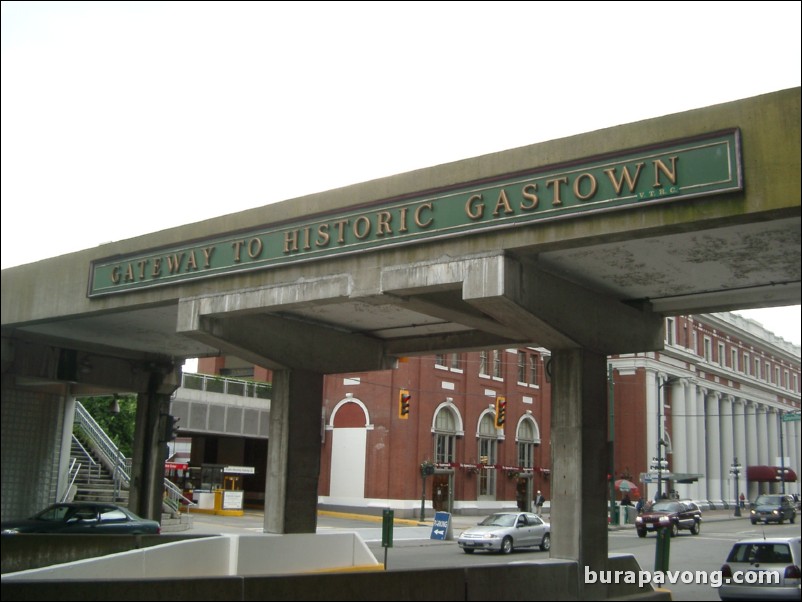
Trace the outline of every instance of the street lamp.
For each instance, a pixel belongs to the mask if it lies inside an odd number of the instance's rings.
[[[734,476],[735,482],[735,517],[741,517],[740,504],[739,481],[739,475],[741,474],[742,466],[738,462],[737,457],[735,457],[733,463],[730,468],[730,474]]]
[[[665,379],[662,383],[658,385],[657,414],[657,456],[652,463],[656,465],[658,476],[657,501],[662,498],[662,476],[663,468],[667,468],[667,459],[663,458],[663,448],[666,444],[662,434],[662,410],[663,406],[662,399],[662,390],[664,386],[676,382],[680,378],[671,376]]]

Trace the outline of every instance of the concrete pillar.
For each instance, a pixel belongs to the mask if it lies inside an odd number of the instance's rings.
[[[321,446],[321,418],[323,394],[323,374],[302,370],[283,370],[274,372],[270,415],[264,531],[270,533],[315,533],[317,520],[317,501]]]
[[[151,369],[146,392],[138,394],[131,480],[129,491],[129,508],[135,513],[144,518],[161,521],[164,492],[164,463],[167,457],[167,446],[163,438],[163,416],[169,414],[171,395],[180,382],[180,375],[173,366],[155,365]]]
[[[75,406],[76,401],[73,395],[64,395],[62,430],[61,435],[61,447],[58,474],[57,497],[56,501],[62,501],[69,492],[70,483],[68,474],[71,458],[71,445],[74,422]]]
[[[802,489],[800,485],[800,479],[802,479],[802,468],[800,465],[800,445],[802,442],[802,437],[799,436],[802,429],[802,422],[798,421],[788,423],[791,425],[789,436],[789,447],[791,451],[792,468],[795,472],[797,476],[797,482],[789,484],[791,485],[790,493],[802,493]]]
[[[697,396],[697,387],[695,382],[690,379],[686,379],[686,410],[688,418],[686,425],[688,434],[687,439],[687,468],[689,473],[694,474],[699,474],[703,472],[699,468],[699,447],[704,445],[704,431],[699,428],[703,423],[702,417],[698,411]],[[700,499],[700,481],[695,481],[687,486],[687,496],[691,499]]]
[[[759,462],[758,455],[757,422],[756,409],[756,404],[752,401],[745,400],[745,440],[746,452],[743,464],[744,468],[744,483],[746,486],[746,497],[751,501],[757,497],[759,489],[757,482],[750,482],[746,480],[746,471],[748,466],[758,465]]]
[[[706,471],[707,475],[707,500],[721,500],[721,460],[720,437],[719,408],[719,393],[708,391],[705,396],[706,412],[705,422],[706,428],[706,437],[708,442]]]
[[[606,570],[608,533],[606,521],[599,519],[607,513],[607,490],[606,475],[608,470],[606,376],[606,357],[583,349],[555,350],[552,357],[553,374],[552,389],[552,492],[551,521],[553,532],[558,535],[552,539],[551,557],[577,561],[580,567],[587,567],[595,571]],[[598,599],[606,597],[606,585],[586,585],[580,574],[579,586],[582,599]]]
[[[722,477],[721,481],[720,498],[725,501],[732,502],[732,498],[734,490],[734,485],[731,486],[729,480],[729,471],[733,461],[734,455],[733,430],[733,397],[729,395],[721,396],[719,417],[720,427],[721,456],[720,458],[721,468],[720,473]]]
[[[686,390],[686,384],[685,379],[679,379],[671,384],[671,417],[672,421],[671,438],[671,471],[675,473],[688,473],[688,424],[687,407],[685,394]],[[688,497],[688,485],[672,483],[673,487],[683,499]]]

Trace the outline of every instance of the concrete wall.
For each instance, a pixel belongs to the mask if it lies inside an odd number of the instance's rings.
[[[69,581],[2,581],[2,600],[144,600],[149,599],[172,600],[309,600],[372,600],[579,600],[579,582],[583,577],[576,562],[546,560],[524,564],[446,569],[305,574],[276,576],[182,577],[168,579]],[[670,592],[655,592],[650,586],[640,590],[634,585],[621,584],[593,592],[596,599],[623,598],[630,600],[671,600]],[[610,558],[610,570],[639,570],[638,565],[631,556],[615,556]]]

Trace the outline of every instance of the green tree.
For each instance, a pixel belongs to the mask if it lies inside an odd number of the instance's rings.
[[[112,412],[114,397],[110,396],[87,397],[79,399],[81,403],[98,424],[106,433],[125,456],[130,458],[133,454],[134,436],[136,417],[136,395],[118,397],[119,413]]]

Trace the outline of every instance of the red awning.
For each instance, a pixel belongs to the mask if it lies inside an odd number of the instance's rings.
[[[791,468],[783,468],[776,466],[768,466],[760,465],[758,466],[748,466],[746,473],[747,480],[755,482],[778,482],[782,481],[789,482],[793,482],[797,481],[797,475]]]

